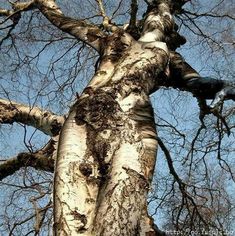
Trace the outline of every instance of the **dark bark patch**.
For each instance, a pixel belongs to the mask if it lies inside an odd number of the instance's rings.
[[[153,120],[154,114],[153,109],[149,101],[144,102],[146,103],[139,103],[137,102],[135,106],[131,109],[131,113],[130,115],[131,119],[138,121],[139,121],[137,127],[139,127],[141,129],[143,125],[146,126],[146,122],[148,127],[149,122],[153,122]]]
[[[94,95],[94,91],[92,87],[87,87],[85,88],[83,93],[86,94],[91,95],[89,96]]]
[[[174,31],[173,31],[168,34],[166,34],[165,38],[164,42],[165,41],[169,49],[174,51],[175,50],[182,45],[184,45],[186,43],[186,39],[185,37],[180,35],[178,32]]]
[[[103,45],[104,49],[104,54],[102,58],[102,61],[109,60],[114,63],[115,63],[123,56],[124,52],[128,47],[129,49],[129,45],[128,45],[123,42],[122,41],[122,37],[124,37],[124,31],[120,30],[119,31],[107,37],[105,41],[105,45]]]
[[[138,173],[138,172],[134,170],[129,168],[123,167],[123,170],[124,168],[126,172],[131,178],[133,182],[134,180],[134,185],[133,183],[130,187],[129,185],[129,190],[126,192],[130,193],[130,188],[131,186],[135,186],[134,190],[136,190],[137,187],[139,187],[139,190],[144,191],[144,190],[149,188],[149,183],[147,179],[142,175]]]
[[[110,164],[106,162],[106,157],[108,156],[108,152],[110,149],[110,144],[107,143],[107,141],[101,138],[96,136],[96,138],[94,138],[95,136],[94,131],[90,131],[90,136],[88,145],[93,157],[94,157],[98,164],[99,176],[99,180],[102,182],[106,179],[109,172],[110,166]]]
[[[157,236],[157,234],[153,231],[148,231],[150,232],[146,232],[146,236]]]
[[[62,125],[61,124],[56,121],[58,120],[53,120],[51,124],[51,130],[50,130],[53,136],[54,136],[58,135],[62,127]]]
[[[79,220],[83,225],[79,227],[76,228],[77,232],[81,232],[85,230],[85,227],[87,223],[87,220],[86,215],[82,214],[81,215],[78,211],[77,213],[77,210],[73,210],[75,211],[71,211],[71,215],[73,215],[74,219],[75,220]]]
[[[83,100],[79,102],[77,106],[76,117],[75,117],[77,124],[84,122],[88,124],[94,129],[97,131],[100,131],[115,125],[115,121],[117,120],[117,114],[120,109],[119,105],[118,104],[115,100],[115,95],[113,94],[108,94],[102,91],[96,91],[92,97],[92,95],[83,99]]]
[[[93,41],[97,40],[97,35],[101,34],[100,33],[100,30],[98,29],[89,29],[87,33],[87,38],[89,42],[93,42]]]
[[[100,184],[100,180],[99,176],[98,178],[93,176],[89,176],[87,179],[87,183],[90,185],[99,186]]]
[[[84,176],[89,177],[92,173],[92,168],[90,164],[86,163],[82,163],[79,165],[79,169],[80,171]]]
[[[127,85],[129,88],[129,93],[133,92],[139,95],[142,91],[143,92],[147,94],[151,93],[155,88],[155,84],[159,83],[158,82],[158,79],[152,80],[157,77],[155,76],[157,75],[164,72],[166,68],[168,61],[168,57],[164,51],[155,47],[149,46],[147,46],[144,48],[153,51],[157,58],[159,63],[155,64],[154,63],[150,63],[136,70],[134,74],[130,74],[125,76],[120,83],[116,85],[120,94],[124,89],[124,93],[126,93],[126,86],[123,85]],[[130,68],[132,68],[132,65],[130,65]],[[127,96],[130,94],[126,94]],[[128,64],[127,67],[129,66]]]

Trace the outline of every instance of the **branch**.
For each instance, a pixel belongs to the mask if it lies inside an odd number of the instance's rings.
[[[144,42],[154,42],[159,41],[164,42],[165,38],[165,32],[170,32],[173,30],[174,24],[173,18],[170,11],[170,7],[167,1],[153,1],[154,3],[153,5],[149,5],[146,17],[144,21],[143,31],[139,40],[139,41]]]
[[[138,4],[137,0],[132,0],[131,2],[131,6],[130,19],[129,26],[130,28],[134,28],[136,27],[137,15],[138,8]]]
[[[12,10],[8,10],[0,8],[0,17],[2,16],[6,16],[12,19],[12,18],[14,15],[19,13],[25,11],[31,10],[35,8],[35,5],[34,0],[27,2],[19,2],[11,3],[12,5]]]
[[[21,153],[19,154],[15,157],[7,160],[0,164],[0,181],[9,176],[13,174],[21,168],[24,167],[33,167],[38,170],[48,171],[49,172],[53,172],[54,170],[54,162],[53,155],[56,150],[55,147],[55,142],[54,140],[50,140],[48,144],[45,147],[38,151],[31,153]]]
[[[35,107],[31,108],[27,106],[14,102],[1,99],[0,100],[0,124],[11,124],[14,122],[19,122],[26,125],[32,126],[38,129],[48,135],[53,136],[57,136],[60,131],[65,119],[63,116],[58,116],[48,111],[44,111],[39,108]]]
[[[111,20],[107,15],[104,8],[103,1],[101,0],[96,0],[96,2],[97,2],[100,13],[100,14],[103,18],[102,26],[103,26],[105,30],[109,31],[114,32],[120,29],[119,28],[118,26],[117,26],[112,23],[111,24]]]
[[[38,8],[47,19],[54,25],[61,30],[71,35],[89,45],[98,51],[100,51],[101,44],[101,40],[106,36],[104,32],[102,32],[99,28],[94,25],[88,23],[84,20],[78,20],[70,18],[65,16],[57,5],[54,0],[33,0],[26,2],[18,2],[12,3],[12,10],[8,10],[0,8],[0,17],[7,17],[2,23],[3,23],[10,19],[14,22],[14,26],[19,22],[21,12],[32,10]],[[16,21],[17,18],[17,23]]]
[[[33,0],[32,1],[26,2],[19,2],[11,3],[12,5],[12,10],[9,10],[0,8],[0,17],[5,17],[5,18],[1,23],[0,21],[0,25],[5,23],[9,20],[13,21],[12,22],[12,24],[5,26],[2,28],[0,29],[9,29],[6,35],[6,36],[3,37],[0,42],[0,48],[4,41],[10,37],[11,37],[11,33],[15,28],[19,21],[21,17],[21,12],[30,10],[34,9],[35,5]]]
[[[184,9],[183,11],[184,13],[189,15],[194,16],[194,19],[202,17],[220,18],[228,18],[234,20],[235,20],[235,17],[231,15],[227,14],[220,14],[220,15],[216,13],[206,12],[203,13],[191,12]],[[193,18],[192,16],[191,18]]]
[[[162,4],[166,4],[170,6],[171,13],[174,14],[178,14],[182,13],[183,9],[182,10],[183,5],[187,4],[185,3],[192,1],[190,0],[144,0],[150,9],[151,8],[156,7],[158,5]]]
[[[34,0],[27,2],[19,2],[11,3],[12,5],[12,10],[9,10],[0,8],[0,17],[7,17],[1,23],[1,24],[5,23],[9,19],[13,21],[13,24],[17,24],[21,16],[21,12],[27,11],[35,9],[35,5]]]
[[[88,23],[84,20],[78,20],[70,18],[65,16],[57,5],[54,0],[35,0],[37,7],[48,20],[54,25],[64,32],[68,33],[78,39],[89,45],[98,51],[102,50],[101,49],[101,41],[105,36],[106,38],[106,34],[99,29],[99,28],[94,25]]]
[[[15,12],[12,11],[0,8],[0,17],[5,16],[9,16],[13,14]]]
[[[133,37],[137,40],[140,38],[140,32],[141,24],[139,21],[137,24],[137,16],[138,8],[138,4],[137,0],[132,0],[131,3],[130,17],[129,24],[128,24],[124,27],[126,31],[127,32]],[[138,27],[137,25],[138,23]]]
[[[221,120],[222,124],[225,126],[228,137],[231,133],[230,129],[224,117],[221,115],[222,111],[218,111],[217,109],[214,109],[208,106],[205,99],[199,98],[197,98],[199,107],[200,109],[200,113],[199,118],[201,122],[203,128],[205,128],[206,127],[204,123],[204,117],[209,114],[213,114],[215,116],[220,120]]]
[[[235,101],[235,83],[230,81],[215,79],[208,77],[201,77],[183,58],[180,54],[172,51],[170,53],[170,77],[163,82],[167,86],[177,88],[181,90],[188,91],[192,93],[196,97],[206,99],[214,99],[210,107],[210,108],[214,109],[218,107],[224,100],[230,99]]]
[[[178,183],[180,190],[184,190],[185,186],[186,185],[178,175],[177,172],[176,172],[174,167],[172,158],[169,151],[168,150],[161,139],[159,138],[161,137],[157,137],[157,140],[159,145],[166,157],[167,162],[170,173],[174,178],[177,183]]]
[[[182,195],[182,200],[186,199],[186,206],[188,206],[187,199],[190,201],[193,206],[195,210],[195,214],[197,214],[201,221],[205,224],[207,224],[207,222],[203,215],[201,214],[199,206],[196,203],[196,199],[194,199],[191,195],[189,191],[188,193],[187,187],[190,186],[186,184],[179,176],[175,170],[173,163],[173,160],[171,156],[169,151],[165,145],[159,137],[157,137],[157,140],[160,147],[164,153],[166,157],[169,170],[170,170],[170,174],[173,176],[175,181],[177,182]],[[184,203],[182,206],[183,207]],[[184,202],[183,200],[182,202]]]

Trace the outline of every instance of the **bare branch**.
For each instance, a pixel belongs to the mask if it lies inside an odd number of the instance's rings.
[[[10,16],[15,12],[12,11],[0,8],[0,17],[3,16]]]
[[[1,46],[3,42],[11,36],[11,33],[14,29],[18,23],[21,17],[21,12],[30,10],[34,9],[35,6],[34,1],[29,1],[31,2],[18,2],[12,3],[12,10],[8,10],[0,8],[0,17],[6,17],[0,24],[3,24],[9,20],[13,21],[12,22],[12,24],[4,27],[5,29],[9,28],[9,29],[5,37],[2,38],[0,42],[0,46]]]
[[[170,56],[170,78],[169,78],[162,82],[167,86],[169,86],[183,90],[191,92],[194,96],[205,99],[214,99],[210,107],[214,109],[218,107],[225,100],[230,99],[235,101],[235,83],[229,81],[211,78],[209,77],[201,77],[183,58],[180,54],[175,52],[171,51]]]
[[[107,15],[105,11],[104,4],[103,6],[103,1],[101,0],[96,0],[97,3],[99,8],[100,14],[103,18],[103,20],[102,24],[105,30],[113,32],[117,31],[119,28],[119,27],[115,25],[112,22],[111,24],[111,20]]]
[[[235,20],[235,17],[231,16],[233,15],[225,14],[219,14],[208,12],[200,13],[187,11],[187,10],[182,11],[186,14],[193,16],[194,16],[194,19],[202,17],[220,18],[228,18],[234,20]],[[193,18],[192,16],[191,19]]]
[[[30,107],[14,102],[1,99],[0,100],[0,123],[7,124],[11,124],[14,122],[19,122],[26,125],[32,126],[40,130],[46,134],[52,136],[56,136],[60,131],[65,119],[63,116],[58,116],[48,111],[44,111],[37,107],[30,108]]]
[[[18,2],[12,3],[12,9],[14,10],[8,10],[0,8],[0,17],[3,16],[9,16],[7,17],[12,18],[14,14],[15,14],[25,11],[31,10],[35,8],[35,5],[34,0],[27,2]]]
[[[172,1],[166,0],[168,1],[164,0],[144,0],[148,5],[149,7],[153,7],[162,3],[166,3],[170,6],[172,13],[177,14],[182,11],[182,8],[184,4],[187,4],[185,3],[192,1],[190,0],[176,0]]]
[[[132,0],[131,2],[130,17],[129,24],[125,24],[124,27],[124,28],[131,36],[137,40],[140,38],[140,35],[142,28],[143,21],[141,20],[139,21],[137,20],[138,4],[137,0]]]
[[[171,173],[178,185],[182,195],[182,202],[181,209],[179,212],[178,217],[182,213],[180,213],[183,208],[184,204],[185,205],[189,208],[191,206],[193,206],[195,212],[203,223],[206,224],[207,224],[205,216],[200,212],[200,209],[198,204],[197,206],[196,200],[190,193],[187,189],[190,186],[180,178],[175,169],[173,163],[172,158],[169,151],[163,142],[158,136],[157,139],[158,143],[165,155],[167,160],[168,167]],[[178,221],[180,219],[177,219],[177,220]]]
[[[11,19],[15,25],[16,24],[17,24],[21,16],[21,12],[32,10],[35,8],[34,0],[27,2],[18,2],[12,3],[12,10],[9,10],[0,8],[0,17],[2,17],[6,16],[7,18],[2,22],[0,23],[2,24],[8,20]]]
[[[203,120],[206,115],[211,114],[212,114],[218,118],[224,125],[226,129],[228,136],[229,136],[231,132],[230,133],[230,129],[225,119],[217,109],[213,109],[207,105],[206,100],[201,98],[197,98],[199,107],[200,109],[200,113],[199,118],[201,122],[203,127],[205,128],[206,127]]]
[[[168,49],[174,50],[182,45],[186,43],[186,39],[177,32],[178,28],[174,21],[172,13],[180,8],[182,2],[186,1],[179,1],[179,7],[178,5],[178,1],[174,1],[174,4],[168,1],[158,0],[152,2],[148,7],[146,19],[144,20],[143,31],[138,41],[145,42],[149,42],[160,41],[167,45]]]
[[[33,167],[38,170],[40,170],[52,172],[54,171],[54,162],[53,155],[56,150],[55,149],[55,142],[54,140],[50,140],[48,144],[45,147],[38,151],[31,153],[20,153],[15,157],[7,160],[0,164],[0,181],[8,176],[12,175],[13,174],[21,168],[24,167]]]
[[[78,20],[70,18],[65,16],[57,5],[54,0],[35,0],[37,7],[42,13],[50,22],[61,30],[72,35],[76,38],[84,42],[92,47],[98,51],[100,51],[101,47],[101,40],[106,36],[104,32],[103,32],[97,27],[96,26],[86,22],[85,20]]]
[[[136,25],[136,21],[137,17],[136,19],[138,8],[137,0],[132,0],[131,2],[131,6],[130,21],[129,26],[131,27],[135,27]]]
[[[38,8],[42,13],[50,22],[61,30],[67,33],[84,42],[92,47],[98,51],[100,50],[101,43],[101,39],[107,35],[103,32],[96,26],[86,22],[85,20],[78,20],[70,18],[65,16],[57,5],[54,0],[33,0],[28,2],[18,2],[12,3],[12,10],[0,9],[0,16],[8,16],[2,23],[10,19],[14,21],[15,16],[20,14],[21,12],[31,10]]]
[[[173,165],[173,161],[168,150],[162,141],[158,136],[157,139],[158,143],[165,155],[167,160],[168,165],[170,172],[173,176],[176,182],[178,183],[179,187],[181,190],[185,188],[185,184],[182,180],[178,175]]]
[[[165,32],[171,32],[173,29],[174,25],[173,16],[172,16],[170,11],[170,7],[168,3],[164,1],[154,1],[154,5],[149,7],[148,11],[147,16],[144,22],[143,31],[139,41],[144,42],[150,42],[159,41],[164,42],[165,38]]]

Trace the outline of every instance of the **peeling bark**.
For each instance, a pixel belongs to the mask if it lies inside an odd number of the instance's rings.
[[[143,236],[148,232],[154,232],[154,228],[144,226],[143,221],[147,218],[146,199],[154,168],[157,144],[155,127],[152,109],[149,99],[149,95],[156,83],[154,75],[163,73],[167,67],[168,57],[166,48],[162,49],[164,43],[146,42],[137,42],[129,35],[123,32],[118,32],[110,37],[101,60],[100,66],[92,80],[72,109],[70,114],[61,132],[55,177],[55,230],[57,235],[133,235],[139,230]]]
[[[168,67],[169,55],[166,43],[155,40],[162,40],[162,32],[171,25],[171,18],[164,22],[162,30],[161,17],[153,16],[158,12],[169,15],[169,9],[166,4],[162,4],[157,11],[152,12],[148,15],[141,38],[138,42],[128,34],[121,30],[117,31],[107,38],[99,67],[90,83],[71,110],[70,114],[60,134],[59,150],[56,165],[54,195],[54,202],[55,210],[54,225],[55,235],[101,235],[105,236],[112,235],[155,235],[155,230],[151,220],[148,216],[146,208],[146,200],[154,169],[157,148],[156,133],[152,108],[148,95],[156,88],[157,81],[156,76],[164,74]]]
[[[71,109],[65,122],[63,118],[36,108],[31,109],[19,104],[0,100],[0,122],[5,123],[19,122],[33,126],[52,136],[60,133],[55,169],[54,184],[54,236],[97,235],[107,236],[123,235],[127,236],[138,235],[166,235],[154,226],[153,221],[148,215],[146,207],[146,200],[153,173],[156,160],[157,142],[152,106],[150,102],[149,95],[154,92],[161,86],[177,88],[188,91],[199,97],[206,98],[234,98],[235,91],[229,84],[223,81],[215,80],[205,81],[200,76],[179,54],[173,51],[178,47],[186,42],[185,38],[179,35],[177,26],[174,21],[173,14],[180,12],[182,7],[187,1],[156,0],[150,1],[143,23],[142,32],[137,32],[136,17],[136,1],[132,1],[132,8],[130,24],[126,31],[113,26],[108,20],[102,7],[102,1],[98,1],[105,29],[114,32],[107,35],[97,27],[82,20],[76,20],[65,16],[53,0],[35,0],[30,2],[29,6],[25,3],[14,3],[16,11],[24,11],[37,7],[50,22],[61,30],[70,34],[97,50],[100,54],[100,62],[95,74],[87,87]],[[17,158],[5,163],[0,167],[8,169],[8,173],[13,173],[10,167],[15,166],[14,171],[24,163]],[[30,163],[32,158],[42,159],[35,154],[22,154],[19,159]],[[7,11],[0,9],[0,16],[12,16],[15,11]],[[32,162],[37,168],[45,168],[44,158],[42,163]]]

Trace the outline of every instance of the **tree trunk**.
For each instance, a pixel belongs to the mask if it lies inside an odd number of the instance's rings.
[[[32,153],[22,153],[0,166],[4,172],[0,179],[10,175],[24,166],[31,166],[40,170],[53,171],[54,154],[57,150],[54,183],[54,235],[59,236],[92,235],[104,236],[153,235],[165,235],[156,228],[147,212],[147,196],[154,170],[157,147],[157,142],[154,118],[149,95],[161,86],[177,88],[188,91],[198,98],[201,113],[200,118],[202,122],[205,115],[212,113],[222,120],[229,133],[229,129],[225,121],[215,109],[226,99],[235,99],[234,83],[210,78],[204,79],[174,50],[186,42],[185,38],[179,35],[178,28],[173,19],[173,15],[183,13],[182,6],[189,0],[146,0],[148,7],[143,19],[137,23],[137,0],[131,0],[130,19],[129,26],[121,28],[106,15],[102,1],[96,0],[103,20],[102,27],[93,24],[83,19],[75,19],[65,16],[54,0],[31,0],[26,2],[18,1],[11,3],[12,10],[0,9],[0,17],[4,16],[12,23],[6,37],[0,41],[0,45],[11,36],[11,32],[19,22],[23,12],[37,9],[57,28],[96,50],[100,57],[97,70],[90,83],[70,110],[68,117],[64,123],[64,118],[42,110],[38,108],[30,108],[20,104],[0,99],[0,123],[8,123],[19,122],[23,124],[30,125],[53,137],[46,147]],[[172,160],[167,162],[176,181],[181,185],[178,175],[173,173]],[[214,99],[211,105],[207,105],[205,99]],[[57,146],[57,138],[60,134],[59,142]],[[159,139],[159,145],[165,147]]]
[[[167,66],[168,54],[161,47],[165,44],[156,42],[152,43],[137,42],[129,35],[123,32],[119,32],[110,37],[108,42],[98,70],[91,82],[73,107],[60,135],[58,157],[56,166],[54,195],[55,213],[55,235],[147,235],[147,232],[153,232],[151,221],[147,216],[146,199],[154,169],[157,145],[155,125],[152,108],[149,98],[149,94],[155,87],[156,74],[162,74]]]

